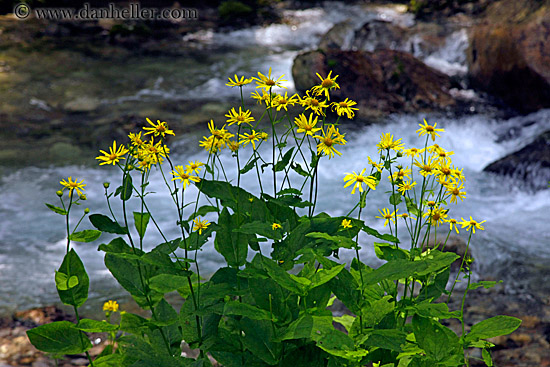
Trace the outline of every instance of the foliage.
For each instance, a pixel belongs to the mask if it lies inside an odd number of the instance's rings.
[[[226,84],[241,89],[241,106],[228,112],[228,126],[216,127],[212,120],[208,126],[211,134],[198,143],[208,152],[208,161],[173,166],[165,135],[175,135],[164,121],[151,122],[141,132],[129,134],[131,143],[101,151],[100,165],[113,164],[121,171],[120,185],[112,191],[108,182],[104,186],[110,216],[98,213],[88,216],[95,229],[76,232],[88,209],[71,232],[69,220],[72,209],[86,200],[83,181],[68,179],[58,193],[62,207],[46,204],[54,213],[65,217],[67,232],[66,256],[54,277],[61,302],[73,306],[78,322],[56,322],[30,330],[27,336],[38,349],[59,355],[86,353],[92,366],[210,366],[210,356],[223,366],[417,366],[469,366],[469,348],[481,348],[484,363],[492,366],[487,339],[515,331],[521,321],[510,316],[496,316],[473,325],[466,333],[463,304],[469,289],[493,286],[496,282],[471,283],[470,258],[443,251],[452,230],[459,232],[458,224],[468,233],[468,248],[475,230],[483,230],[483,221],[450,218],[449,208],[465,198],[463,171],[452,164],[451,153],[433,142],[444,130],[425,121],[416,132],[425,140],[422,148],[408,148],[390,133],[381,135],[377,159],[368,158],[367,168],[343,175],[344,188],[351,186],[358,203],[345,216],[335,217],[315,210],[319,185],[318,165],[342,153],[335,148],[348,143],[337,125],[341,117],[354,118],[356,102],[350,100],[330,101],[330,92],[340,87],[330,73],[303,96],[274,93],[284,80],[272,77],[270,71],[255,78],[235,77]],[[118,235],[100,246],[110,273],[144,310],[150,310],[150,318],[122,311],[118,322],[111,322],[111,315],[119,312],[119,304],[112,300],[105,303],[106,321],[79,319],[78,309],[88,298],[89,279],[71,241],[91,242],[103,233]],[[160,172],[177,212],[178,238],[168,240],[147,204],[154,193],[147,190],[151,173]],[[368,225],[373,218],[362,219],[367,194],[388,185],[388,207],[379,209],[381,219],[390,231],[383,234]],[[206,280],[201,275],[197,254],[209,240],[227,262]],[[252,95],[266,110],[258,121],[245,109],[242,86],[255,81],[258,87]],[[112,343],[93,361],[88,354],[90,332],[107,332]],[[359,248],[372,244],[383,265],[374,269],[361,262]],[[460,309],[449,310],[449,301],[461,274],[467,283]],[[229,150],[235,162],[235,176],[229,176],[219,156]],[[337,298],[353,314],[334,317],[329,308]],[[157,231],[164,241],[149,250],[143,246],[150,231]],[[169,292],[177,292],[185,301],[178,311],[165,298]],[[182,357],[181,342],[200,351],[198,359]],[[458,319],[463,328],[459,335],[441,323],[446,319]],[[351,264],[340,263],[339,253],[352,250],[356,255]],[[244,175],[258,184],[256,190],[245,190],[241,184]],[[292,120],[287,108],[298,104],[305,112]],[[441,247],[427,248],[430,238],[444,236]],[[459,273],[449,282],[451,264],[460,259]],[[121,200],[122,211],[117,217],[111,207],[111,200]],[[128,213],[127,204],[130,200],[138,202],[141,210]],[[334,123],[328,122],[331,108],[338,116]],[[267,119],[268,132],[262,129],[260,122]],[[271,142],[268,154],[260,147]],[[334,327],[341,323],[346,333]]]

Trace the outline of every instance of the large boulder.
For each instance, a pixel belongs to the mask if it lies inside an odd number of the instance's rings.
[[[474,27],[471,33],[471,42],[467,52],[470,79],[473,86],[483,89],[502,98],[505,102],[523,113],[527,113],[550,106],[550,2],[533,0],[502,0],[491,5],[487,10],[487,14],[483,21]]]
[[[451,82],[448,76],[429,67],[411,55],[400,51],[383,49],[372,52],[362,51],[343,51],[331,50],[326,52],[312,51],[301,54],[296,57],[292,70],[295,85],[297,90],[302,92],[321,82],[316,73],[326,76],[331,69],[333,75],[339,75],[337,81],[342,89],[333,91],[332,95],[337,99],[349,98],[358,102],[360,108],[359,115],[367,117],[396,112],[410,112],[442,110],[452,106],[456,103],[449,93]]]
[[[539,190],[547,188],[550,180],[550,129],[544,133],[538,136],[534,141],[523,148],[500,159],[484,168],[484,171],[497,173],[502,175],[509,176],[522,181],[529,187],[535,190]]]

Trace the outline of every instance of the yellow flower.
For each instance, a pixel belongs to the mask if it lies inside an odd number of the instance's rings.
[[[326,101],[319,101],[317,98],[310,96],[310,90],[306,91],[306,97],[300,99],[300,104],[304,107],[306,112],[310,108],[315,114],[320,115],[325,115],[324,109],[328,107]]]
[[[263,89],[262,90],[262,95],[261,95],[256,91],[252,92],[252,98],[257,100],[258,104],[259,103],[265,102],[266,105],[269,109],[270,100],[271,102],[274,98],[274,97],[271,93],[271,95],[268,93]]]
[[[416,130],[416,133],[418,133],[420,137],[426,134],[431,135],[432,141],[435,141],[435,136],[441,137],[440,136],[437,132],[444,132],[444,129],[437,129],[436,127],[437,123],[433,123],[435,124],[433,126],[428,124],[424,118],[424,125],[420,124],[419,123],[420,129]]]
[[[110,312],[117,312],[119,308],[119,304],[116,301],[110,300],[106,302],[105,302],[103,306],[103,311]]]
[[[83,178],[79,183],[77,178],[74,182],[72,179],[72,176],[69,176],[66,182],[65,180],[60,181],[61,186],[62,185],[69,190],[71,195],[72,195],[73,190],[76,190],[79,195],[82,195],[82,191],[84,190],[84,186],[86,186],[87,185],[83,183]]]
[[[344,229],[351,228],[352,228],[351,221],[352,220],[347,219],[343,219],[341,223],[341,225]]]
[[[426,162],[422,157],[422,160],[420,161],[415,160],[414,165],[418,167],[419,167],[419,171],[422,176],[426,177],[430,175],[434,175],[436,172],[437,165],[435,161],[434,162],[433,157],[427,157],[427,158]]]
[[[239,148],[239,143],[236,141],[231,140],[231,141],[228,142],[227,145],[232,152],[236,152]]]
[[[469,221],[461,217],[462,221],[458,223],[462,225],[462,228],[466,228],[467,231],[471,229],[474,234],[475,232],[476,227],[477,229],[484,230],[484,227],[480,225],[485,222],[487,221],[485,220],[481,222],[478,222],[472,219],[471,215]]]
[[[196,176],[193,176],[185,171],[182,165],[178,165],[176,166],[175,167],[175,171],[171,171],[171,173],[174,177],[171,181],[178,180],[179,180],[183,182],[183,188],[185,191],[186,187],[190,184],[190,181],[199,182],[200,178]]]
[[[327,100],[331,100],[330,99],[329,91],[332,89],[338,89],[340,88],[338,84],[336,82],[338,75],[332,78],[331,75],[332,71],[330,71],[327,77],[325,78],[324,78],[318,73],[315,74],[320,78],[321,82],[321,84],[313,87],[311,90],[317,94],[315,95],[319,95],[324,94]]]
[[[239,112],[237,113],[234,107],[224,116],[229,118],[227,120],[229,126],[230,126],[236,122],[239,126],[243,123],[247,123],[251,126],[250,122],[255,121],[254,117],[251,117],[251,112],[250,110],[242,111],[242,107],[239,107]]]
[[[406,156],[410,157],[414,157],[420,154],[425,150],[423,149],[418,149],[413,147],[413,148],[408,149],[404,149],[403,152]]]
[[[406,191],[412,190],[413,187],[417,184],[416,181],[410,182],[410,179],[406,181],[401,182],[403,183],[398,184],[398,191],[402,193],[404,195]]]
[[[432,226],[439,226],[439,224],[443,222],[447,216],[447,214],[448,210],[438,207],[432,207],[429,212],[424,213],[423,217],[428,217],[430,220]]]
[[[268,139],[269,135],[265,132],[261,132],[259,135],[259,138],[265,141]]]
[[[449,183],[445,188],[447,192],[447,193],[451,195],[451,199],[450,202],[453,203],[457,204],[457,198],[460,198],[463,202],[463,198],[467,195],[465,191],[461,191],[464,187],[463,188],[463,184],[453,183]]]
[[[309,119],[306,118],[304,114],[301,114],[297,117],[295,117],[295,123],[297,126],[297,132],[300,133],[304,133],[307,135],[313,136],[313,134],[322,129],[320,128],[315,128],[316,125],[318,120],[318,117],[313,118],[313,113],[310,113]]]
[[[407,167],[408,168],[399,168],[400,166],[399,167],[398,165],[399,170],[395,172],[390,176],[388,176],[388,180],[389,178],[390,182],[394,182],[399,180],[403,180],[405,178],[411,179],[409,175],[412,173],[412,170]]]
[[[348,182],[344,185],[344,189],[345,188],[353,184],[354,184],[351,194],[354,194],[356,189],[359,188],[359,192],[363,192],[362,184],[364,183],[373,190],[376,190],[376,179],[371,176],[366,177],[364,176],[366,169],[365,167],[360,174],[356,174],[355,172],[346,174],[343,180]]]
[[[251,134],[246,133],[242,134],[238,134],[241,139],[243,139],[238,142],[244,146],[248,145],[248,143],[252,143],[254,151],[256,148],[255,141],[260,141],[258,140],[262,137],[262,133],[257,132],[254,130],[252,130]]]
[[[282,226],[281,225],[277,223],[273,223],[272,226],[272,230],[276,230],[282,228]]]
[[[131,141],[133,146],[139,147],[143,145],[144,143],[142,139],[141,138],[141,133],[143,132],[140,132],[136,134],[131,133],[128,135]]]
[[[355,114],[354,110],[360,110],[357,108],[351,106],[358,104],[354,101],[350,100],[347,97],[344,101],[331,103],[333,111],[335,109],[336,109],[336,113],[340,116],[347,115],[348,120],[353,118]]]
[[[194,172],[197,174],[199,174],[201,169],[201,166],[204,166],[204,163],[197,161],[191,162],[193,161],[188,161],[189,164],[185,166],[186,170],[186,172],[190,174]]]
[[[382,172],[382,170],[383,166],[379,163],[374,162],[370,157],[371,156],[367,156],[368,160],[368,163],[373,166],[373,167],[377,169],[378,172]]]
[[[399,209],[390,214],[389,210],[387,208],[383,208],[382,210],[379,209],[381,216],[376,216],[376,218],[385,219],[384,227],[385,226],[389,223],[390,220],[394,222],[395,222],[394,216],[395,217],[397,212]]]
[[[393,135],[389,133],[386,133],[381,135],[381,139],[380,143],[377,144],[378,150],[380,152],[384,150],[392,149],[396,151],[404,150],[403,149],[404,144],[401,141],[401,139],[393,140]]]
[[[290,97],[289,98],[286,91],[283,97],[283,95],[277,95],[272,101],[272,107],[276,107],[277,111],[280,111],[282,107],[283,108],[288,112],[287,108],[289,105],[294,106],[297,102],[298,104],[297,95],[295,94]]]
[[[208,127],[212,135],[209,137],[202,137],[206,140],[202,141],[199,141],[199,145],[204,148],[210,153],[214,153],[223,148],[229,143],[229,139],[235,135],[230,133],[225,129],[225,125],[220,129],[215,128],[213,120],[208,123]]]
[[[144,144],[143,149],[141,152],[142,154],[147,155],[154,157],[155,163],[159,157],[167,157],[170,151],[170,149],[160,141],[156,143],[154,141],[153,137],[151,137],[151,141],[147,143]]]
[[[273,69],[269,68],[268,75],[266,76],[259,72],[258,73],[258,78],[254,77],[252,79],[256,80],[257,87],[255,88],[264,88],[266,91],[270,89],[275,86],[279,87],[284,88],[280,83],[287,80],[282,79],[283,75],[277,79],[273,79],[271,76],[271,72],[272,70]]]
[[[207,220],[201,221],[199,216],[198,218],[193,219],[194,224],[193,229],[193,231],[199,231],[199,235],[201,235],[203,230],[206,230],[207,228],[211,223],[210,224]]]
[[[109,147],[109,153],[106,152],[102,150],[99,151],[103,154],[103,156],[99,156],[95,158],[102,161],[99,165],[110,164],[112,163],[114,165],[121,159],[125,159],[125,158],[121,156],[125,155],[129,151],[122,145],[120,145],[117,150],[116,144],[115,140],[112,147]]]
[[[156,125],[148,118],[146,118],[147,122],[153,127],[144,127],[143,130],[147,131],[144,135],[150,134],[154,134],[154,136],[156,136],[160,135],[164,138],[165,134],[175,135],[173,131],[168,129],[167,123],[166,122],[162,122],[158,119]]]
[[[317,154],[319,155],[322,153],[329,156],[329,159],[333,157],[334,154],[341,155],[341,153],[335,149],[335,145],[344,145],[348,142],[344,139],[344,135],[340,134],[338,130],[334,125],[330,125],[326,133],[322,128],[323,136],[315,135],[317,136],[312,136],[320,141],[317,147]]]
[[[252,78],[246,79],[243,75],[239,80],[239,77],[235,74],[234,76],[235,80],[233,81],[229,76],[229,82],[225,85],[233,87],[238,86],[240,86],[239,87],[250,83],[254,80]]]
[[[459,231],[458,228],[457,224],[458,224],[456,219],[452,218],[447,219],[445,221],[449,223],[450,227],[450,231],[454,230],[453,229],[453,227],[458,235]]]

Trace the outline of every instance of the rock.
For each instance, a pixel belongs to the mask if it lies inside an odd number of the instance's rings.
[[[406,52],[387,50],[378,50],[374,52],[358,51],[311,51],[297,56],[292,69],[296,89],[302,92],[321,82],[316,73],[326,76],[331,69],[333,75],[339,75],[337,81],[342,89],[336,90],[331,93],[336,99],[349,98],[359,103],[359,116],[372,116],[382,113],[427,111],[442,110],[455,105],[455,101],[449,93],[451,82],[449,77],[429,67]]]
[[[349,50],[352,46],[352,42],[354,39],[355,26],[352,22],[348,21],[344,21],[336,24],[321,38],[318,48],[325,51],[330,50]]]
[[[64,105],[65,110],[69,112],[76,113],[81,113],[90,112],[96,110],[100,104],[100,99],[93,97],[82,96],[70,101]]]
[[[500,159],[490,164],[483,170],[487,172],[492,172],[503,175],[508,176],[521,181],[530,188],[536,190],[541,190],[547,188],[550,180],[550,129],[537,137],[534,141],[523,148]]]
[[[471,42],[467,52],[467,57],[469,69],[469,77],[473,86],[482,89],[498,96],[505,102],[523,113],[527,113],[550,106],[550,43],[548,39],[550,32],[550,5],[546,2],[531,0],[505,0],[493,3],[487,10],[487,15],[481,24],[475,26],[471,34]]]
[[[32,327],[49,323],[56,321],[62,321],[64,320],[75,321],[74,318],[55,306],[45,306],[47,307],[34,308],[29,310],[21,311],[15,313],[14,318],[16,320],[20,323],[27,326]]]
[[[407,41],[407,30],[390,22],[377,20],[364,24],[359,30],[355,32],[352,44],[352,50],[369,51],[373,51],[382,49],[405,50]]]

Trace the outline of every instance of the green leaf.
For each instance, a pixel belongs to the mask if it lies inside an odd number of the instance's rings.
[[[252,320],[247,318],[243,318],[240,323],[240,325],[244,333],[243,344],[251,353],[269,365],[277,365],[281,357],[283,344],[273,342],[273,329],[272,324],[268,321],[256,321],[259,319]]]
[[[243,167],[240,171],[241,174],[244,174],[248,172],[252,169],[253,169],[256,163],[259,158],[260,157],[255,157],[257,158],[254,158]]]
[[[414,201],[411,199],[407,197],[405,197],[405,201],[406,203],[407,209],[410,215],[415,216],[413,217],[418,217],[419,213],[419,211]]]
[[[133,186],[131,174],[127,173],[126,174],[123,179],[123,182],[121,187],[120,196],[121,200],[126,201],[130,199],[132,195],[133,191]]]
[[[446,303],[422,303],[406,308],[411,311],[410,315],[417,314],[423,317],[429,317],[441,319],[456,318],[460,318],[460,311],[458,310],[450,312]]]
[[[302,168],[300,164],[292,162],[291,163],[291,168],[298,174],[304,177],[309,177],[310,175],[309,173]]]
[[[398,205],[401,203],[402,199],[402,197],[400,193],[393,193],[389,198],[389,203],[392,205]]]
[[[274,171],[276,172],[283,171],[286,167],[291,159],[294,148],[293,146],[292,148],[287,151],[284,155],[282,159],[277,162],[274,167]]]
[[[68,321],[58,321],[43,325],[27,331],[27,335],[31,343],[39,350],[50,353],[63,354],[79,354],[89,350],[92,346],[86,335],[79,330],[74,324]]]
[[[65,256],[63,261],[55,277],[58,293],[61,300],[64,304],[79,307],[87,300],[88,296],[89,282],[89,278],[86,272],[83,264],[74,249],[71,249]]]
[[[310,289],[320,286],[328,282],[340,273],[344,268],[346,264],[340,264],[329,269],[327,268],[323,268],[315,272],[312,277],[308,278],[311,280],[312,284],[309,288]]]
[[[409,252],[406,250],[400,248],[396,248],[395,244],[379,243],[375,242],[374,244],[376,256],[380,259],[388,261],[395,259],[409,259]]]
[[[55,273],[55,280],[57,289],[60,290],[65,291],[78,285],[78,277],[74,276],[69,277],[65,274],[57,271]]]
[[[293,277],[282,268],[273,262],[273,260],[264,257],[258,254],[256,257],[260,257],[265,270],[266,270],[270,277],[282,287],[298,295],[305,296],[307,292],[307,286],[297,280],[300,279],[304,279],[295,276]]]
[[[58,214],[63,215],[67,215],[67,211],[61,208],[55,206],[51,204],[45,203],[45,204],[49,209]]]
[[[134,252],[130,246],[125,242],[123,238],[119,237],[118,237],[114,239],[108,244],[102,244],[98,247],[98,251],[110,252],[117,253],[124,253],[133,254]],[[137,253],[139,254],[143,253],[137,249]]]
[[[135,226],[140,238],[143,238],[149,221],[150,219],[150,213],[147,212],[143,213],[137,212],[133,212]]]
[[[76,326],[76,328],[82,331],[86,332],[95,333],[115,331],[118,330],[118,325],[111,324],[104,320],[100,321],[89,319],[81,319]]]
[[[310,232],[305,236],[313,238],[323,239],[334,244],[334,249],[342,248],[346,248],[350,249],[354,247],[357,243],[352,239],[345,236],[332,236],[326,233],[320,232]]]
[[[485,363],[488,367],[492,367],[493,365],[492,357],[491,356],[490,351],[484,348],[482,350],[482,358]]]
[[[101,355],[96,358],[93,362],[94,362],[94,367],[117,367],[124,366],[123,362],[125,357],[124,355],[120,354],[108,354],[104,355]],[[105,349],[106,349],[112,345],[108,345]]]
[[[70,235],[69,238],[71,241],[80,242],[91,242],[95,240],[100,237],[102,232],[98,230],[82,230],[84,231],[75,232]]]
[[[128,234],[128,229],[125,227],[121,227],[118,223],[113,221],[108,217],[104,215],[100,214],[93,214],[88,218],[94,227],[103,232],[118,234]]]
[[[454,355],[459,354],[463,355],[463,351],[457,335],[452,330],[429,318],[425,318],[415,314],[412,321],[412,326],[417,344],[421,348],[426,352],[427,356],[431,358],[437,362],[441,362],[452,357]]]
[[[383,297],[384,298],[371,302],[366,306],[362,308],[361,312],[363,316],[363,326],[368,328],[373,327],[379,324],[384,318],[388,314],[394,311],[395,307],[395,303],[391,301],[392,297],[388,295]],[[356,319],[359,320],[359,318]]]
[[[404,259],[396,259],[390,261],[369,273],[363,275],[363,287],[378,283],[383,280],[397,280],[407,278],[427,268],[427,264],[422,261],[411,261]]]
[[[471,283],[468,287],[469,290],[473,290],[478,288],[481,287],[488,289],[493,287],[497,284],[499,284],[503,282],[502,280],[498,281],[482,281],[474,283]]]
[[[395,236],[388,234],[381,234],[376,230],[366,225],[361,229],[370,235],[383,240],[386,241],[394,243],[399,243],[399,241]]]
[[[204,216],[209,213],[212,212],[219,212],[219,210],[217,207],[208,205],[204,205],[197,209],[194,213],[190,215],[187,221],[190,221],[194,219],[199,216]]]
[[[149,282],[149,286],[154,290],[164,294],[180,289],[188,287],[189,281],[187,277],[178,275],[170,274],[160,274],[151,278]]]
[[[519,327],[522,321],[519,319],[511,316],[499,315],[480,322],[472,326],[470,333],[468,333],[464,339],[465,343],[476,341],[480,339],[485,339],[503,335],[506,335],[511,333]]]
[[[232,231],[245,234],[257,234],[264,237],[271,239],[278,240],[282,239],[283,232],[283,228],[275,229],[272,228],[272,224],[264,222],[255,221],[251,222],[245,223],[238,228]]]
[[[334,328],[332,324],[332,316],[315,316],[307,314],[304,314],[290,324],[284,332],[279,338],[279,340],[300,339],[309,339],[318,340],[323,335],[330,333]]]
[[[243,234],[233,233],[233,230],[237,228],[237,214],[230,215],[228,209],[224,208],[220,214],[218,221],[218,228],[214,242],[216,250],[224,257],[228,265],[234,267],[241,266],[245,264],[248,251],[248,236]]]
[[[270,320],[272,319],[269,311],[244,303],[236,301],[230,301],[225,304],[223,314],[226,315],[235,315],[247,317],[254,320]]]
[[[301,196],[302,194],[302,192],[300,190],[292,188],[287,188],[282,190],[277,193],[277,196],[286,195],[296,195]]]
[[[376,347],[390,350],[398,352],[402,352],[402,348],[401,346],[405,344],[407,335],[404,331],[393,329],[378,329],[376,330],[370,330],[366,331],[366,336],[361,342],[361,344],[367,347]]]
[[[317,346],[332,355],[352,361],[356,365],[363,357],[369,353],[366,349],[355,350],[355,346],[353,340],[347,335],[342,332],[333,329],[327,333],[322,335],[317,341]]]

